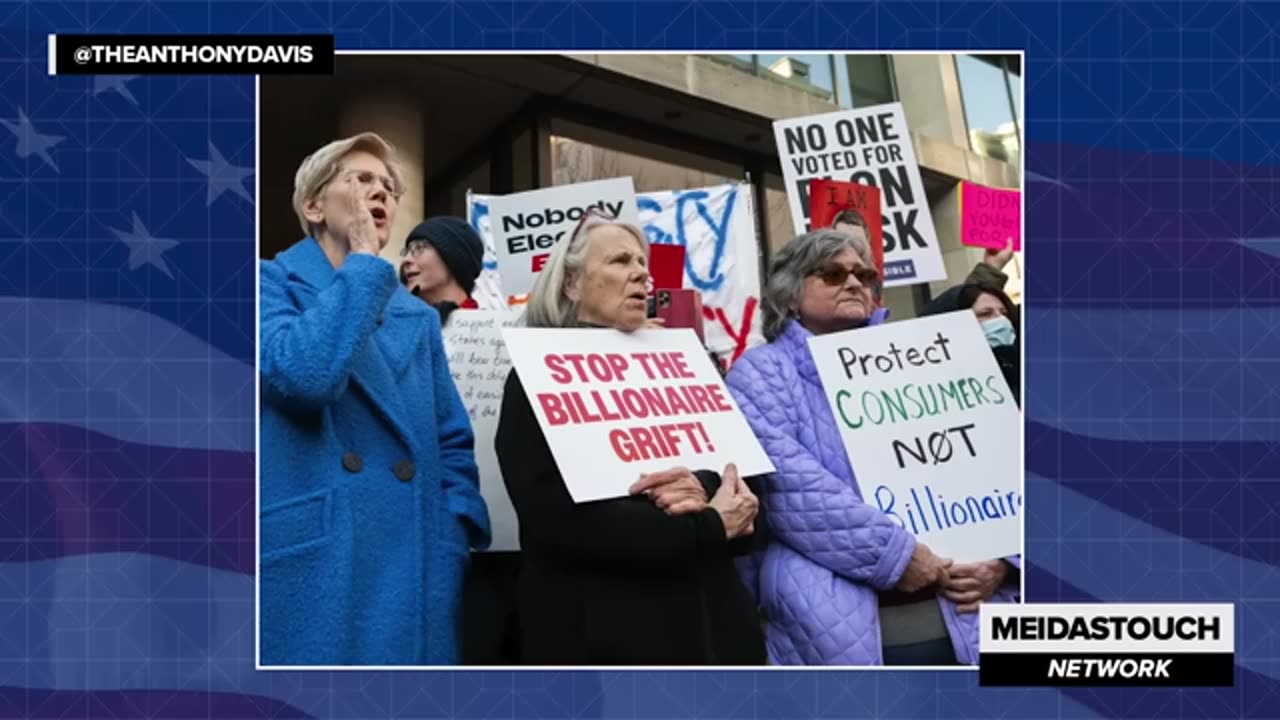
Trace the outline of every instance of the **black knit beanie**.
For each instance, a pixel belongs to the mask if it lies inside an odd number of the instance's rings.
[[[459,218],[451,216],[438,216],[427,219],[412,230],[405,241],[406,246],[415,240],[424,240],[434,247],[455,280],[469,296],[472,292],[477,278],[482,270],[484,247],[481,239],[468,223]]]

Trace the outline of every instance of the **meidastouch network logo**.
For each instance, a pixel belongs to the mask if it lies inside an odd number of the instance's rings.
[[[1059,605],[1047,604],[1010,605],[984,604],[981,610],[980,685],[993,686],[1234,686],[1234,606],[1228,604],[1158,605],[1096,604]]]

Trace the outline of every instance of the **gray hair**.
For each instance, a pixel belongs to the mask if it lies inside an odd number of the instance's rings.
[[[578,303],[570,299],[567,293],[568,284],[582,281],[584,264],[592,230],[604,226],[616,226],[625,230],[638,241],[646,258],[649,253],[649,243],[644,233],[634,225],[604,218],[597,215],[589,215],[570,239],[558,243],[553,249],[542,270],[537,277],[531,290],[523,319],[526,327],[559,328],[573,327],[577,323]]]
[[[334,141],[320,148],[303,160],[296,173],[292,200],[293,208],[305,233],[314,236],[316,230],[305,216],[305,205],[317,196],[338,172],[341,160],[351,153],[359,151],[368,152],[383,162],[397,187],[403,188],[403,177],[395,148],[378,134],[371,132],[364,132],[354,136]]]
[[[866,267],[875,267],[867,241],[845,233],[827,229],[820,229],[798,236],[786,244],[772,259],[762,304],[763,316],[763,334],[770,343],[780,336],[786,324],[795,314],[793,308],[799,304],[807,277],[846,249],[852,249]]]

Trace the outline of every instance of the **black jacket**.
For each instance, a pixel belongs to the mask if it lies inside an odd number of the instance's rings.
[[[643,496],[575,504],[566,487],[520,381],[514,370],[507,379],[495,443],[500,467],[519,520],[522,555],[519,604],[523,662],[536,665],[763,665],[767,661],[758,613],[737,574],[732,556],[749,552],[759,535],[728,542],[718,513],[709,507],[700,513],[671,517]],[[719,483],[718,474],[701,470],[698,475],[711,497]]]

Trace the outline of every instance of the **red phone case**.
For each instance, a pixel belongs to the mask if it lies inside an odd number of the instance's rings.
[[[663,318],[665,328],[693,328],[701,341],[705,343],[701,297],[697,290],[681,288],[662,288],[655,291],[657,306],[657,317]]]

